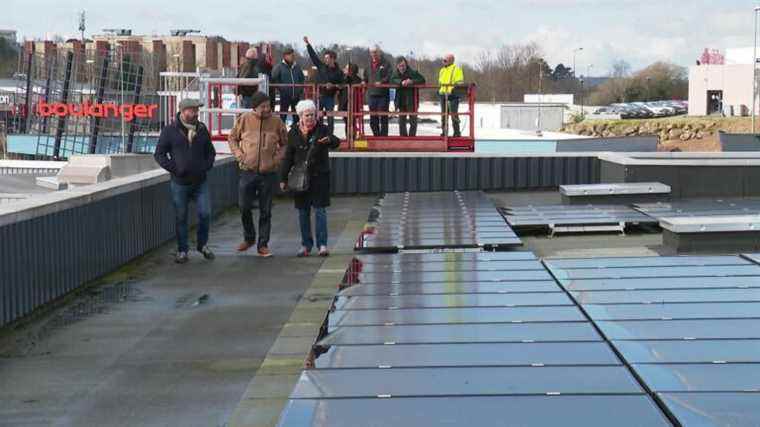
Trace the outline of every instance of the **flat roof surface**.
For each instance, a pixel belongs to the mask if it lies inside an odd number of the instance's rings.
[[[290,199],[275,199],[271,245],[276,257],[266,260],[234,250],[242,238],[238,212],[231,210],[212,223],[212,243],[218,258],[209,264],[193,252],[190,264],[181,267],[172,263],[173,242],[118,271],[56,309],[0,335],[0,419],[12,425],[21,423],[47,425],[66,419],[73,425],[255,425],[262,420],[276,421],[303,367],[304,357],[314,339],[311,330],[323,320],[327,310],[322,305],[338,292],[336,283],[353,255],[353,244],[377,196],[335,197],[328,217],[333,258],[298,259],[294,255],[299,245],[296,214]],[[451,272],[438,255],[407,255],[421,278],[441,278],[439,282],[422,282],[393,297],[394,280],[343,290],[340,295],[359,297],[341,302],[340,317],[329,326],[352,325],[325,340],[336,348],[324,364],[348,363],[339,357],[352,352],[340,345],[360,341],[375,346],[394,339],[399,345],[424,346],[435,343],[414,341],[414,336],[442,336],[468,343],[474,334],[482,338],[479,348],[503,348],[526,340],[600,343],[599,335],[586,323],[549,276],[535,277],[532,255],[506,261],[495,254],[488,264],[495,268],[512,261],[515,277],[495,288],[493,283],[474,280],[450,284]],[[616,269],[617,257],[671,255],[658,232],[637,231],[621,236],[614,234],[564,235],[552,238],[540,234],[521,236],[526,251],[555,259],[598,258],[599,265],[589,262],[567,288],[589,298],[589,306],[605,330],[622,342],[634,338],[648,341],[700,333],[707,338],[718,331],[699,318],[696,305],[681,299],[702,289],[716,299],[712,313],[725,316],[734,307],[739,314],[756,311],[755,301],[729,307],[718,299],[753,297],[760,282],[747,276],[731,281],[727,277],[675,278],[669,280],[668,305],[632,311],[623,309],[632,302],[623,292],[592,293],[613,279],[586,277],[601,266]],[[450,419],[488,419],[493,408],[520,402],[516,407],[535,408],[547,424],[557,423],[549,408],[585,416],[630,410],[632,414],[648,413],[648,425],[667,424],[646,394],[626,396],[598,395],[592,398],[531,396],[465,398],[467,403],[450,414]],[[362,388],[340,388],[344,400],[303,400],[290,404],[293,413],[343,414],[344,426],[368,416],[395,414],[432,425],[430,408],[440,407],[439,397],[412,397],[404,401],[389,399],[380,413],[362,397],[381,388],[378,382],[368,382]],[[496,205],[561,204],[559,192],[488,193]],[[693,269],[707,265],[734,268],[749,264],[736,258],[710,257],[694,261],[701,265],[673,265],[661,258],[650,259],[661,269]],[[689,410],[685,402],[709,406],[716,401],[698,401],[701,395],[680,396],[682,389],[678,383],[659,382],[676,412]],[[479,377],[489,385],[488,392],[503,393],[504,385],[490,380],[490,375],[524,375],[523,368],[486,372],[493,361],[480,352],[472,363],[486,366]],[[540,312],[529,306],[537,301],[556,317],[555,323],[516,323],[497,329],[487,321],[510,321]],[[521,297],[527,307],[512,306],[513,318],[506,318],[482,293]],[[619,290],[635,288],[649,292],[663,287],[661,281],[638,277],[621,277],[614,281]],[[513,390],[519,395],[576,381],[551,374]],[[730,318],[724,326],[744,339],[742,332],[760,330],[757,320]],[[331,385],[332,378],[314,377],[315,382],[301,389],[306,397],[319,397],[320,385]],[[583,354],[584,343],[571,358],[581,364],[603,360],[609,353]],[[390,257],[379,254],[365,276],[379,278]],[[652,330],[642,317],[684,317]],[[628,378],[617,369],[610,381],[609,391],[629,386]],[[450,366],[453,355],[430,355],[419,362]],[[394,363],[415,363],[386,348],[381,354]],[[445,332],[438,323],[456,318],[476,322],[453,325]],[[365,368],[367,353],[357,352],[351,368]],[[468,294],[453,308],[439,308],[456,294]],[[626,343],[620,347],[645,362],[645,354]],[[676,359],[676,349],[661,347],[667,362]],[[463,377],[454,374],[444,386],[456,388]],[[743,282],[749,289],[713,292]],[[383,333],[378,335],[364,333],[371,323]],[[497,364],[519,364],[525,361],[501,358]],[[735,345],[709,351],[728,355]],[[403,333],[395,323],[412,322]],[[494,275],[484,270],[464,276]],[[413,378],[428,378],[428,372],[419,371]],[[386,295],[375,301],[368,297]]]

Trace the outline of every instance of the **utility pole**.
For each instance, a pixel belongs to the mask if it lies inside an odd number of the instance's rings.
[[[542,80],[543,78],[543,68],[539,62],[539,99],[538,108],[537,125],[536,136],[542,136],[541,121],[542,106],[543,98]]]
[[[756,132],[756,109],[757,87],[757,47],[758,25],[758,11],[760,11],[760,6],[755,6],[754,11],[754,29],[753,52],[753,86],[752,109],[752,133],[755,134]]]

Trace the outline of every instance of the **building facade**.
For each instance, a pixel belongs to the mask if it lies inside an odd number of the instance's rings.
[[[689,70],[689,116],[703,116],[715,114],[719,114],[739,116],[751,114],[753,98],[753,82],[752,47],[748,48],[727,49],[723,63],[714,64],[710,63],[691,66]]]
[[[107,50],[119,50],[129,54],[149,55],[154,57],[160,71],[194,72],[198,70],[211,71],[221,71],[227,69],[237,69],[250,43],[245,42],[230,42],[220,36],[202,36],[196,35],[178,36],[119,35],[104,34],[92,36],[92,40],[69,40],[63,43],[57,43],[50,41],[29,41],[24,43],[24,50],[25,54],[32,52],[51,58],[55,56],[59,50],[64,49],[86,52],[88,57],[96,58]]]

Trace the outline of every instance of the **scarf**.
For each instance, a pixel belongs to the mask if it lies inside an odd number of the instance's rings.
[[[191,124],[186,122],[180,118],[180,121],[185,128],[187,129],[188,133],[187,135],[189,143],[192,144],[193,140],[197,133],[197,124]]]

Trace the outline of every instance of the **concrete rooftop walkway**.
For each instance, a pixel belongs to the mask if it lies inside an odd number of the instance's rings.
[[[296,213],[289,198],[275,201],[271,245],[275,258],[261,259],[249,254],[240,256],[233,250],[241,240],[241,226],[236,211],[227,212],[212,224],[212,242],[218,259],[209,263],[193,252],[189,264],[182,266],[173,263],[174,241],[114,273],[55,310],[8,331],[0,331],[0,426],[229,426],[232,416],[268,353],[293,354],[293,370],[300,363],[303,344],[316,332],[317,319],[300,325],[307,331],[292,349],[271,347],[324,262],[323,258],[296,259],[294,255],[299,245]],[[338,258],[350,257],[352,243],[365,219],[374,197],[335,198],[329,213],[329,227],[334,254],[328,263],[346,263]],[[250,413],[237,411],[235,416],[250,419]],[[274,406],[270,418],[277,414]]]

